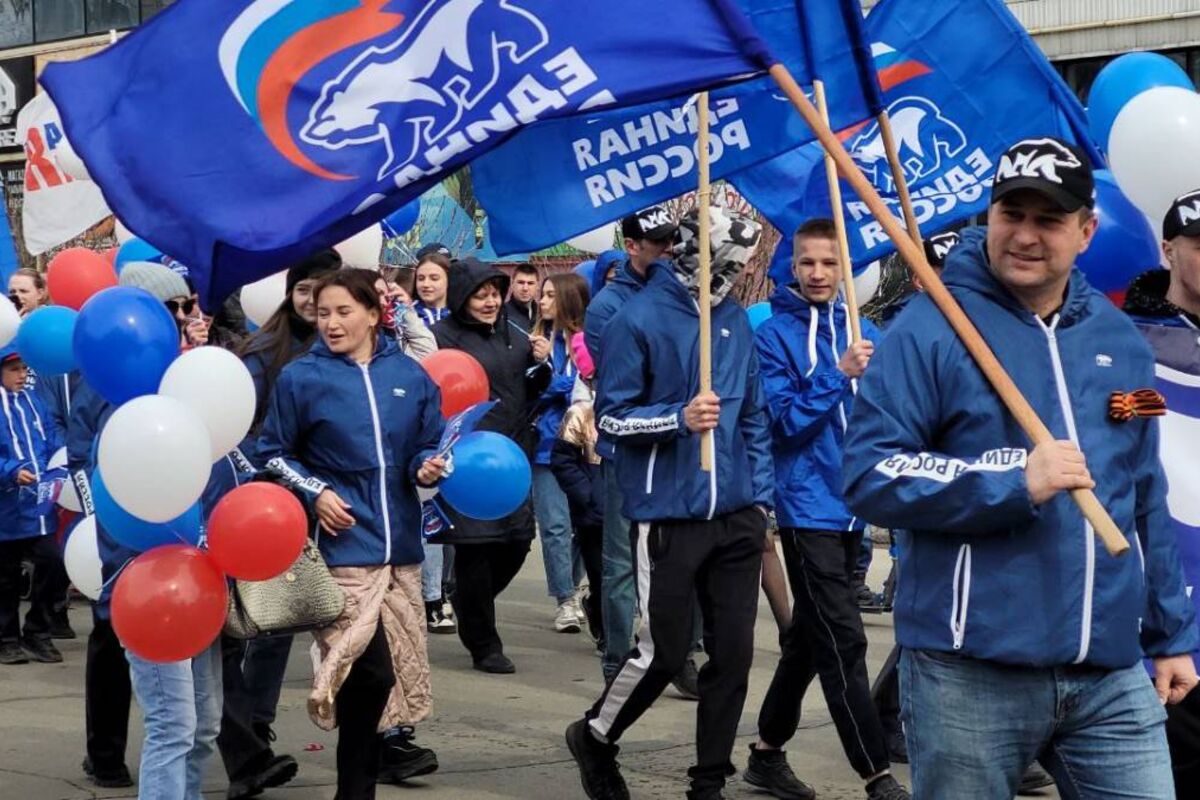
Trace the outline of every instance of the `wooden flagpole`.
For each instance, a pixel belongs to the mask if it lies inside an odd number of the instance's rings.
[[[698,183],[697,202],[699,226],[699,330],[700,392],[705,393],[712,391],[711,283],[711,247],[710,236],[711,220],[709,210],[711,193],[709,140],[710,136],[709,113],[709,96],[707,91],[699,94],[697,107],[698,117],[697,146],[698,154]],[[701,437],[701,470],[707,472],[713,471],[712,447],[714,440],[712,431],[705,431]]]
[[[832,156],[826,150],[824,157],[826,174],[843,278],[843,283],[851,332],[851,344],[857,343],[862,340],[861,326],[852,264],[837,166]],[[824,82],[817,79],[814,83],[814,91],[818,110],[825,125],[829,127],[829,119]]]
[[[770,70],[770,74],[837,164],[838,168],[870,210],[925,287],[927,293],[936,304],[1014,418],[1035,445],[1053,441],[1053,436],[1021,393],[973,324],[926,261],[923,249],[916,245],[851,158],[834,132],[823,121],[820,114],[783,64],[774,64]],[[1071,492],[1072,497],[1111,555],[1124,555],[1130,545],[1091,490],[1078,489]]]
[[[900,161],[888,111],[884,108],[877,117],[882,141],[901,205],[908,233],[913,242],[920,248],[923,244],[922,237],[904,172]]]

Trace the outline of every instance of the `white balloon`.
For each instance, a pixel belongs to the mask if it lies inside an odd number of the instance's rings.
[[[598,254],[613,248],[616,228],[615,223],[608,223],[586,233],[581,234],[568,240],[567,244],[580,251],[588,253]]]
[[[1163,218],[1175,198],[1200,188],[1200,94],[1178,87],[1158,87],[1139,94],[1122,109],[1113,125],[1109,146],[1111,169],[1121,189],[1139,209],[1151,219],[1155,230],[1160,232]]]
[[[280,307],[287,295],[286,270],[244,286],[241,291],[240,302],[246,317],[261,328]]]
[[[159,387],[160,395],[175,398],[196,412],[206,426],[209,433],[212,461],[218,460],[231,451],[247,434],[253,421],[256,405],[256,394],[253,379],[243,362],[229,351],[215,347],[197,347],[185,353],[173,361],[164,374]]]
[[[114,217],[115,221],[114,230],[115,237],[119,244],[124,244],[136,237],[134,233],[127,228],[120,219]]]
[[[98,600],[103,587],[102,568],[98,545],[95,515],[90,515],[81,520],[68,537],[63,554],[64,565],[68,576],[75,588],[90,599]]]
[[[73,482],[68,478],[62,485],[58,500],[58,505],[65,509],[76,512],[82,512],[82,507]],[[51,458],[47,465],[47,469],[51,470],[61,467],[66,467],[68,461],[66,448],[62,447],[57,450]]]
[[[874,261],[861,273],[854,279],[857,304],[860,309],[873,298],[879,287],[881,276],[881,261]]]
[[[13,303],[5,294],[0,294],[0,347],[5,347],[15,338],[21,321],[20,315]]]
[[[376,224],[367,228],[335,246],[342,259],[344,266],[371,269],[378,269],[383,241],[382,225]]]
[[[125,403],[114,412],[100,436],[98,452],[98,464],[106,487],[113,498],[124,510],[147,522],[167,522],[186,512],[201,496],[211,473],[211,448],[208,431],[202,419],[189,407],[175,398],[158,395],[145,395]]]

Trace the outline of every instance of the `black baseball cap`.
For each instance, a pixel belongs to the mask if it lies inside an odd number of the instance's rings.
[[[1088,158],[1084,152],[1076,146],[1053,137],[1041,137],[1022,140],[1009,148],[1000,159],[994,178],[991,200],[993,204],[1016,190],[1033,190],[1049,198],[1065,212],[1074,212],[1084,207],[1093,208],[1095,201],[1095,186],[1093,172]]]
[[[666,207],[659,205],[655,205],[624,218],[621,223],[623,238],[636,240],[664,241],[674,237],[678,228]]]
[[[1162,227],[1163,240],[1171,240],[1179,236],[1186,236],[1191,237],[1200,236],[1200,190],[1195,190],[1178,198],[1173,202],[1164,219]]]
[[[934,235],[924,240],[924,247],[927,263],[935,269],[941,269],[945,266],[946,258],[950,252],[960,241],[960,234],[956,231],[949,231]]]
[[[447,258],[452,258],[452,254],[449,248],[445,245],[439,242],[432,242],[424,246],[417,252],[416,257],[418,262],[428,256],[434,254],[443,256]]]

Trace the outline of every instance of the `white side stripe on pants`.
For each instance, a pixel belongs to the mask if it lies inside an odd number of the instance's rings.
[[[650,629],[649,599],[651,570],[648,552],[648,540],[652,523],[638,523],[638,535],[636,548],[637,570],[637,584],[641,617],[641,627],[638,637],[638,654],[636,658],[627,660],[613,682],[596,719],[591,721],[592,730],[606,741],[617,715],[645,676],[654,657],[654,644]]]

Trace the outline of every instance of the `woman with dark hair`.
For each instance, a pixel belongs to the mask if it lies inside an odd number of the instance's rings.
[[[533,467],[533,500],[542,546],[548,593],[558,603],[553,625],[559,633],[578,633],[585,620],[576,598],[570,510],[568,499],[551,470],[551,453],[575,386],[578,370],[571,356],[571,338],[582,330],[589,292],[586,281],[574,272],[550,275],[543,281],[534,335],[549,342],[552,379],[538,401],[536,425],[538,441]]]
[[[22,268],[13,272],[8,281],[8,293],[22,318],[36,310],[51,303],[45,278],[43,274],[34,269],[28,268]]]
[[[430,773],[438,768],[435,754],[412,743],[411,726],[430,714],[431,695],[421,583],[422,525],[416,486],[433,486],[442,476],[445,463],[436,453],[444,425],[440,411],[440,392],[421,367],[401,352],[393,337],[379,334],[382,313],[373,270],[344,269],[325,278],[314,291],[320,338],[309,352],[282,369],[274,390],[257,448],[270,469],[309,499],[318,521],[317,544],[333,576],[348,597],[344,613],[334,623],[315,632],[321,658],[308,702],[310,717],[323,730],[339,729],[337,752],[338,800],[374,799],[376,782]],[[395,731],[397,735],[385,742],[383,731]]]
[[[451,264],[449,258],[436,252],[424,255],[418,262],[415,272],[415,287],[417,299],[414,309],[430,329],[452,313],[452,309],[448,304],[448,292]]]
[[[549,343],[544,339],[533,339],[510,323],[503,308],[509,280],[501,271],[470,257],[455,262],[451,269],[448,296],[451,315],[433,328],[440,349],[459,349],[473,356],[487,373],[491,399],[500,401],[477,426],[477,430],[500,432],[518,443],[531,457],[536,439],[530,422],[532,404],[548,383],[550,371],[542,366],[549,354]],[[507,675],[516,669],[504,654],[502,642],[496,629],[495,600],[521,568],[534,536],[534,518],[528,497],[515,512],[497,521],[470,520],[440,501],[452,524],[431,540],[455,545],[454,575],[456,587],[451,597],[461,640],[470,653],[476,670]]]

